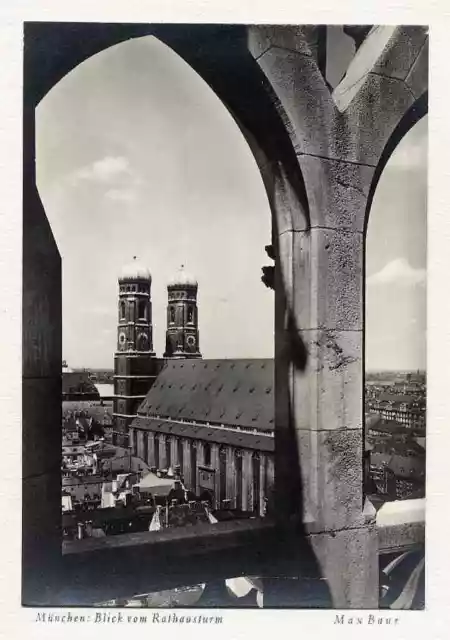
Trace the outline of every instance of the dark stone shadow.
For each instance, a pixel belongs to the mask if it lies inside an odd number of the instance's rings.
[[[273,215],[273,243],[265,248],[267,253],[276,265],[263,267],[262,282],[276,293],[276,313],[285,314],[284,324],[285,332],[281,345],[276,345],[276,367],[275,371],[277,392],[285,394],[283,398],[278,398],[286,413],[278,423],[276,415],[275,445],[276,467],[275,483],[277,487],[274,498],[269,506],[269,515],[273,516],[277,523],[273,541],[268,550],[272,557],[272,567],[264,579],[264,608],[332,608],[333,604],[328,584],[322,573],[319,563],[306,534],[304,523],[303,487],[300,455],[293,409],[293,400],[290,394],[290,370],[305,372],[308,364],[308,350],[301,336],[300,330],[293,312],[289,307],[280,268],[277,223]],[[280,323],[280,317],[275,321]]]

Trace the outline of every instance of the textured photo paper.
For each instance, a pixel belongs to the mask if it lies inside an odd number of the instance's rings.
[[[427,616],[425,529],[426,479],[429,475],[429,317],[426,310],[429,275],[428,123],[429,27],[424,21],[369,24],[258,21],[205,23],[109,20],[26,20],[21,23],[23,41],[21,323],[22,374],[21,451],[21,609],[36,633],[60,633],[51,629],[121,633],[131,627],[230,634],[230,625],[262,624],[292,623],[299,614],[311,626],[325,621],[335,629],[367,626],[395,634],[411,615]]]

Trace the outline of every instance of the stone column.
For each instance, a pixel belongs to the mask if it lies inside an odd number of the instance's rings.
[[[236,456],[235,449],[229,445],[226,449],[226,499],[230,500],[230,504],[232,508],[236,508],[237,487]]]
[[[183,466],[182,473],[186,487],[194,491],[195,491],[196,487],[192,482],[191,456],[191,440],[187,439],[182,439],[183,453]]]
[[[147,460],[149,467],[153,467],[156,466],[155,443],[154,433],[152,432],[148,432],[148,436],[147,449],[148,447],[147,456]]]
[[[260,453],[259,481],[259,515],[262,516],[264,515],[265,507],[265,498],[267,498],[266,489],[266,463],[267,459],[265,454]]]
[[[359,88],[350,84],[351,71],[331,95],[323,77],[316,53],[321,36],[318,29],[304,25],[293,27],[249,27],[249,48],[280,105],[299,166],[284,160],[271,165],[271,181],[265,179],[274,220],[273,239],[275,258],[275,364],[276,512],[280,525],[303,521],[307,526],[309,540],[329,585],[335,607],[376,608],[378,601],[378,564],[374,523],[366,523],[363,513],[363,418],[364,236],[374,188],[385,161],[385,149],[394,148],[406,130],[425,112],[427,81],[427,30],[421,27],[377,27],[378,44],[371,38],[359,42],[358,59],[368,61]],[[418,53],[412,60],[409,54],[413,41]]]
[[[211,465],[215,470],[215,479],[214,492],[215,496],[216,508],[220,508],[221,477],[220,479],[220,466],[219,445],[214,442],[211,446]]]
[[[253,505],[253,493],[254,489],[253,484],[253,468],[252,451],[244,450],[242,458],[242,511],[252,511]]]
[[[176,436],[172,436],[170,441],[171,459],[171,468],[173,469],[179,464],[178,453],[178,439]]]
[[[198,467],[204,465],[204,443],[201,441],[196,441],[196,467],[193,471],[195,474],[195,491],[198,496],[200,492],[199,481],[199,476]]]
[[[160,434],[159,443],[159,468],[161,469],[165,469],[167,465],[166,444],[166,435],[164,434]]]
[[[22,425],[22,450],[22,603],[29,606],[46,606],[50,601],[58,607],[60,586],[52,587],[54,571],[58,571],[61,564],[61,429],[62,411],[61,400],[62,386],[61,365],[62,359],[61,260],[35,184],[35,153],[34,106],[27,105],[23,112],[24,134],[23,210],[22,343]],[[5,380],[9,374],[5,370]]]
[[[129,439],[128,444],[132,455],[134,455],[135,440],[136,436],[135,431],[133,428],[130,428],[128,433]]]
[[[141,459],[144,459],[145,454],[144,449],[144,442],[143,433],[140,429],[136,431],[137,443],[137,457]]]
[[[274,459],[271,455],[266,458],[266,488],[267,496],[268,498],[274,488],[275,476],[275,470]]]

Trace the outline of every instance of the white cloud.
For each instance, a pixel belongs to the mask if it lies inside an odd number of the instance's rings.
[[[404,145],[400,144],[394,151],[391,157],[388,161],[387,167],[408,170],[420,168],[423,169],[427,166],[427,149],[426,142],[424,144],[420,143]]]
[[[120,202],[128,203],[136,201],[136,192],[131,189],[122,189],[114,188],[109,190],[105,194],[105,198],[113,201]]]
[[[378,272],[370,276],[367,280],[368,284],[374,285],[379,284],[417,285],[426,283],[426,269],[419,269],[413,268],[405,258],[399,258],[390,262],[386,265]]]
[[[128,159],[122,156],[107,156],[75,171],[71,176],[71,180],[73,184],[84,180],[96,182],[107,183],[120,177],[132,175],[131,168]]]
[[[393,151],[392,155],[388,161],[387,168],[392,168],[406,170],[420,169],[425,170],[427,166],[428,150],[428,143],[427,120],[424,118],[410,130],[400,142],[397,148]]]

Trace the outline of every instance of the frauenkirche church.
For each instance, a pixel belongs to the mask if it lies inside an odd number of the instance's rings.
[[[227,507],[263,516],[271,500],[274,474],[274,364],[272,359],[203,359],[201,355],[198,328],[197,281],[182,268],[168,284],[166,347],[163,357],[159,359],[153,350],[151,287],[152,281],[150,271],[135,260],[120,273],[119,286],[117,351],[115,355],[113,426],[116,442],[131,446],[132,453],[146,462],[153,471],[176,469],[188,489],[198,497],[208,497],[215,508]]]

